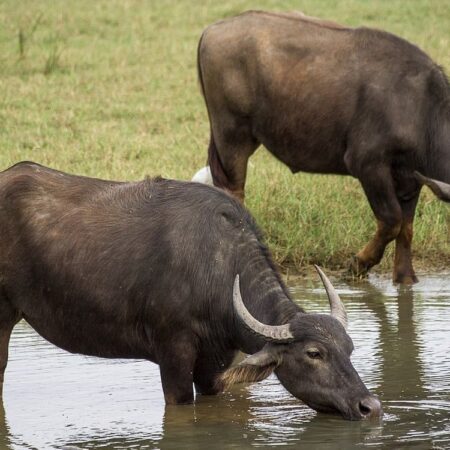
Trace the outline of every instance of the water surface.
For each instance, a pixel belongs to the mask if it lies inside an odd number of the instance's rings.
[[[351,422],[336,417],[316,413],[289,395],[273,377],[257,384],[242,386],[217,397],[198,397],[195,405],[165,407],[157,365],[143,361],[106,360],[70,354],[56,348],[42,339],[24,321],[18,324],[13,333],[4,390],[4,410],[0,408],[0,448],[15,449],[167,449],[194,448],[198,449],[291,446],[309,449],[387,448],[450,449],[450,273],[432,276],[422,276],[420,283],[412,287],[394,287],[390,280],[373,276],[366,281],[349,284],[333,280],[347,308],[350,323],[349,332],[356,345],[352,360],[366,385],[382,399],[385,415],[382,420]],[[322,286],[315,281],[304,280],[291,287],[294,298],[308,311],[328,311],[328,304]]]

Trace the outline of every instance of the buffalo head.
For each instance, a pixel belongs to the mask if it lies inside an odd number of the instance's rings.
[[[346,331],[347,317],[344,307],[336,291],[324,273],[316,266],[327,292],[331,308],[331,315],[298,313],[288,324],[276,326],[263,325],[249,313],[242,300],[239,285],[239,276],[236,276],[233,294],[233,302],[236,313],[249,330],[265,339],[267,343],[260,351],[250,356],[237,366],[229,369],[223,374],[222,379],[226,385],[242,382],[253,382],[262,380],[274,372],[283,386],[294,396],[304,402],[316,411],[342,414],[343,418],[356,420],[371,416],[382,416],[381,402],[369,392],[351,363],[350,356],[353,350],[353,343]]]

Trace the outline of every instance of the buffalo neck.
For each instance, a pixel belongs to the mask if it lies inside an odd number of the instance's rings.
[[[246,307],[251,314],[259,321],[264,324],[271,325],[280,325],[288,323],[296,314],[304,312],[292,301],[286,287],[273,267],[269,256],[260,250],[253,253],[248,254],[244,261],[240,261],[238,272],[240,276],[240,287],[243,300]],[[264,346],[265,342],[262,338],[250,332],[243,323],[237,317],[233,324],[237,329],[235,334],[237,337],[237,345],[240,350],[246,353],[253,353],[259,350]]]

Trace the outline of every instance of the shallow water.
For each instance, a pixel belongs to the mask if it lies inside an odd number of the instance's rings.
[[[388,279],[372,277],[367,281],[350,284],[334,282],[346,306],[350,323],[349,332],[354,341],[355,351],[352,360],[362,379],[382,400],[385,414],[382,420],[351,422],[336,417],[316,413],[287,394],[274,377],[257,384],[239,387],[218,397],[200,397],[193,406],[165,407],[159,377],[158,366],[144,361],[105,360],[69,354],[52,346],[41,338],[23,321],[17,325],[12,337],[4,390],[4,411],[0,408],[0,449],[78,449],[83,448],[120,449],[241,448],[291,445],[307,449],[383,448],[450,449],[450,273],[433,276],[422,276],[420,283],[412,287],[395,287]],[[303,281],[301,285],[292,286],[293,297],[308,311],[328,311],[327,301],[322,287],[314,281]]]

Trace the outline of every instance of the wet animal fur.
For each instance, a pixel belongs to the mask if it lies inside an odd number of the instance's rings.
[[[262,381],[272,374],[274,370],[280,363],[274,363],[264,366],[259,366],[247,364],[243,363],[227,370],[218,378],[218,383],[225,391],[235,384],[244,383],[252,383]]]

